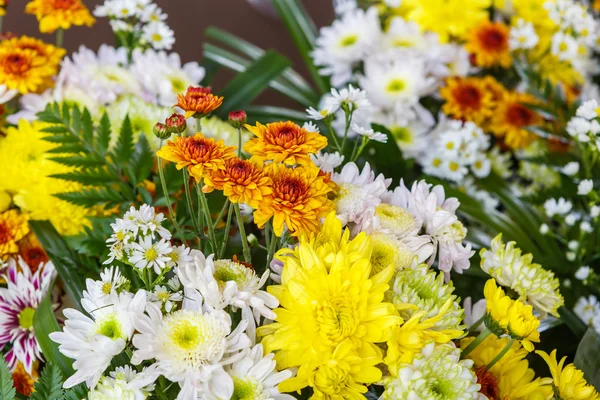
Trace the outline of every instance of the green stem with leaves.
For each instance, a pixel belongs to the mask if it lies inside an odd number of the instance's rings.
[[[237,220],[240,233],[243,250],[244,258],[246,262],[251,263],[251,252],[249,247],[245,229],[244,223],[238,203],[234,203],[234,208]]]
[[[238,134],[238,157],[241,158],[242,156],[242,132],[241,128],[237,128]]]
[[[461,358],[465,359],[468,354],[469,354],[480,344],[492,333],[487,327],[486,329],[479,334],[462,352],[461,354]]]

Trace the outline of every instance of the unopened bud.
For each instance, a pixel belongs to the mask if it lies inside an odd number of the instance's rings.
[[[240,128],[246,123],[247,119],[247,115],[245,111],[241,110],[237,111],[234,111],[229,113],[228,118],[229,123],[235,128]]]
[[[180,134],[186,131],[187,127],[187,122],[184,116],[180,114],[175,113],[168,117],[165,121],[170,133]]]
[[[153,132],[155,136],[162,140],[169,138],[171,136],[171,132],[168,126],[160,122],[155,124],[153,128]]]

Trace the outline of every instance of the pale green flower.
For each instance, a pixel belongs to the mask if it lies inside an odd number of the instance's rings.
[[[564,304],[564,300],[559,291],[559,279],[555,277],[553,272],[544,269],[538,264],[532,262],[533,258],[531,254],[522,255],[521,249],[517,248],[515,242],[509,242],[505,245],[502,241],[502,233],[493,239],[491,249],[482,249],[480,253],[482,270],[493,276],[500,285],[511,288],[519,295],[520,300],[527,302],[543,314],[549,313],[558,317],[557,309]]]
[[[472,370],[473,360],[460,360],[460,351],[452,344],[437,345],[430,343],[424,347],[421,353],[416,356],[410,364],[403,364],[399,369],[397,377],[389,377],[384,379],[385,390],[380,399],[386,400],[477,400],[479,395],[480,386],[477,382],[476,376]]]

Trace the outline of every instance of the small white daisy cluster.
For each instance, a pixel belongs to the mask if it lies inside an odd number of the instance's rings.
[[[466,75],[471,69],[468,52],[460,46],[452,44],[441,44],[437,34],[422,31],[417,24],[396,16],[382,27],[382,19],[376,6],[363,10],[356,7],[356,2],[349,1],[338,7],[339,15],[332,25],[321,29],[312,57],[322,75],[330,76],[333,87],[339,87],[352,83],[365,90],[372,109],[368,116],[359,126],[369,126],[373,123],[385,126],[408,156],[416,157],[415,150],[426,145],[421,135],[433,127],[434,117],[418,102],[421,98],[435,93],[446,77],[454,75]],[[327,103],[322,101],[322,112],[327,113]]]
[[[158,50],[170,50],[175,42],[174,32],[170,28],[165,22],[167,16],[159,6],[150,0],[106,0],[103,4],[96,7],[93,14],[97,17],[105,17],[109,18],[110,24],[117,37],[126,41],[128,37],[132,37],[140,41],[140,45]]]
[[[469,267],[469,259],[474,253],[470,244],[463,244],[467,230],[455,214],[460,204],[456,198],[446,199],[443,186],[432,187],[424,181],[414,183],[410,190],[402,183],[392,191],[387,190],[392,181],[379,174],[377,178],[367,162],[361,172],[355,163],[347,163],[341,171],[332,175],[332,179],[339,187],[338,193],[335,199],[337,216],[345,225],[349,226],[354,235],[363,232],[373,234],[376,242],[386,243],[393,239],[396,251],[409,252],[414,263],[426,261],[431,265],[437,260],[438,268],[448,274],[453,268],[460,273]]]
[[[276,318],[272,310],[280,305],[275,297],[261,290],[268,277],[268,270],[259,278],[252,268],[234,260],[214,260],[214,255],[205,256],[200,251],[170,244],[171,234],[161,224],[165,218],[147,204],[138,209],[132,208],[112,225],[113,233],[108,241],[110,256],[106,264],[119,260],[138,273],[146,288],[133,293],[129,291],[131,284],[115,266],[105,269],[98,282],[88,278],[81,302],[84,312],[72,309],[63,310],[66,319],[63,331],[51,334],[51,339],[59,344],[59,350],[74,361],[73,366],[76,372],[63,384],[67,389],[85,381],[89,389],[88,399],[105,400],[120,398],[143,399],[150,397],[164,397],[165,386],[156,384],[161,376],[180,387],[177,400],[200,399],[259,399],[292,400],[293,396],[279,393],[277,385],[294,374],[289,370],[277,371],[273,353],[265,355],[261,344],[255,345],[256,324],[263,318]],[[115,369],[110,366],[113,358],[124,352],[129,356],[129,364]]]
[[[581,143],[589,143],[597,149],[600,149],[600,124],[598,119],[600,115],[600,107],[596,99],[592,99],[585,102],[577,109],[576,114],[568,123],[567,128],[567,132],[576,140]]]
[[[600,333],[600,303],[595,295],[591,295],[587,297],[584,296],[579,298],[573,310],[578,317],[587,325],[592,328],[597,332]]]
[[[189,86],[197,86],[204,76],[205,70],[196,62],[182,63],[178,54],[161,51],[135,49],[129,61],[127,49],[101,45],[97,53],[83,46],[70,57],[64,60],[54,88],[40,94],[28,94],[20,97],[20,111],[9,116],[10,123],[17,124],[20,119],[34,121],[38,112],[43,111],[47,104],[56,101],[67,101],[87,108],[95,121],[99,121],[104,111],[108,114],[114,131],[118,132],[118,128],[124,119],[128,115],[137,134],[145,133],[149,141],[157,146],[157,139],[152,133],[152,128],[157,120],[163,120],[173,112],[172,106],[177,102],[177,94],[183,92]]]
[[[486,178],[491,172],[491,162],[486,153],[490,145],[489,137],[474,122],[465,122],[454,120],[448,120],[440,123],[432,133],[430,140],[433,143],[422,156],[416,159],[421,163],[426,174],[456,182],[462,182],[470,172],[478,178]]]
[[[515,23],[510,30],[509,45],[511,50],[527,50],[531,49],[535,47],[539,41],[539,38],[535,31],[533,24],[522,19],[518,19]]]

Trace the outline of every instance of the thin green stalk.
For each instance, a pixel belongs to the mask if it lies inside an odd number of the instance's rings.
[[[204,235],[204,220],[201,205],[200,192],[201,191],[197,190],[197,205],[198,209],[197,214],[198,212],[197,218],[197,222],[200,230]],[[212,221],[208,222],[212,224]],[[212,250],[215,251],[215,249]]]
[[[152,276],[152,268],[146,268],[147,282],[147,287],[148,291],[151,291],[152,289],[152,281],[153,283]]]
[[[234,203],[234,208],[237,220],[240,233],[243,250],[244,258],[247,263],[251,263],[251,252],[248,243],[244,223],[238,203]]]
[[[228,198],[227,198],[218,216],[213,225],[215,230],[216,230],[219,223],[222,219],[225,214],[226,211],[230,204],[230,202]]]
[[[460,357],[464,359],[469,354],[480,344],[492,333],[487,327],[486,329],[479,334],[475,340],[473,340],[462,352]]]
[[[202,130],[202,121],[201,123],[202,118],[197,118],[196,121],[196,126],[197,132],[201,132]]]
[[[199,200],[201,203],[203,212],[205,217],[208,230],[209,239],[213,252],[217,252],[217,242],[216,237],[209,206],[205,195],[200,185],[196,185],[196,189],[198,192]]]
[[[224,234],[223,242],[220,250],[218,256],[219,259],[223,257],[225,252],[226,246],[228,242],[231,225],[232,218],[233,212],[234,214],[233,207],[233,203],[230,203],[229,206],[226,225],[225,229]]]
[[[273,259],[276,249],[277,237],[275,232],[273,228],[272,231],[272,236],[271,236],[269,249],[267,257],[267,268],[270,268],[270,264]]]
[[[341,149],[342,155],[345,148],[345,146],[353,115],[353,109],[347,109],[349,110],[344,109],[346,120],[344,136],[342,142],[341,147]]]
[[[351,158],[351,162],[355,162],[361,154],[365,147],[366,147],[370,140],[367,138],[363,136],[361,140],[361,143],[356,152]]]
[[[203,232],[199,231],[199,227],[197,224],[197,219],[195,215],[195,209],[194,209],[190,190],[189,183],[189,175],[186,169],[183,169],[184,184],[187,204],[190,215],[194,229],[199,237],[199,238],[203,237]]]
[[[329,134],[333,140],[334,143],[336,148],[339,152],[341,152],[341,148],[339,142],[337,138],[337,134],[335,132],[332,127],[331,122],[329,119],[326,119],[325,123],[326,123],[328,130]]]
[[[0,16],[0,35],[2,32],[3,23],[4,17],[2,16]]]
[[[158,156],[158,168],[161,184],[166,200],[170,218],[175,227],[177,233],[182,243],[187,246],[187,243],[174,213],[172,206],[171,201],[166,182],[162,165],[162,159]],[[162,146],[162,140],[161,142],[161,148]]]
[[[508,351],[512,346],[515,340],[516,339],[511,338],[507,344],[499,354],[486,366],[486,370],[490,370]]]
[[[56,43],[57,47],[61,47],[63,46],[64,36],[64,30],[60,28],[59,28],[56,33]]]
[[[238,133],[238,157],[241,158],[242,156],[242,133],[241,128],[239,128],[237,129]]]
[[[358,140],[361,138],[357,138],[355,141],[355,144],[352,151],[350,160],[353,161],[355,160],[355,155],[358,150],[359,142],[362,140]]]
[[[468,333],[470,334],[474,333],[484,320],[485,316],[485,315],[480,318],[468,329]]]

